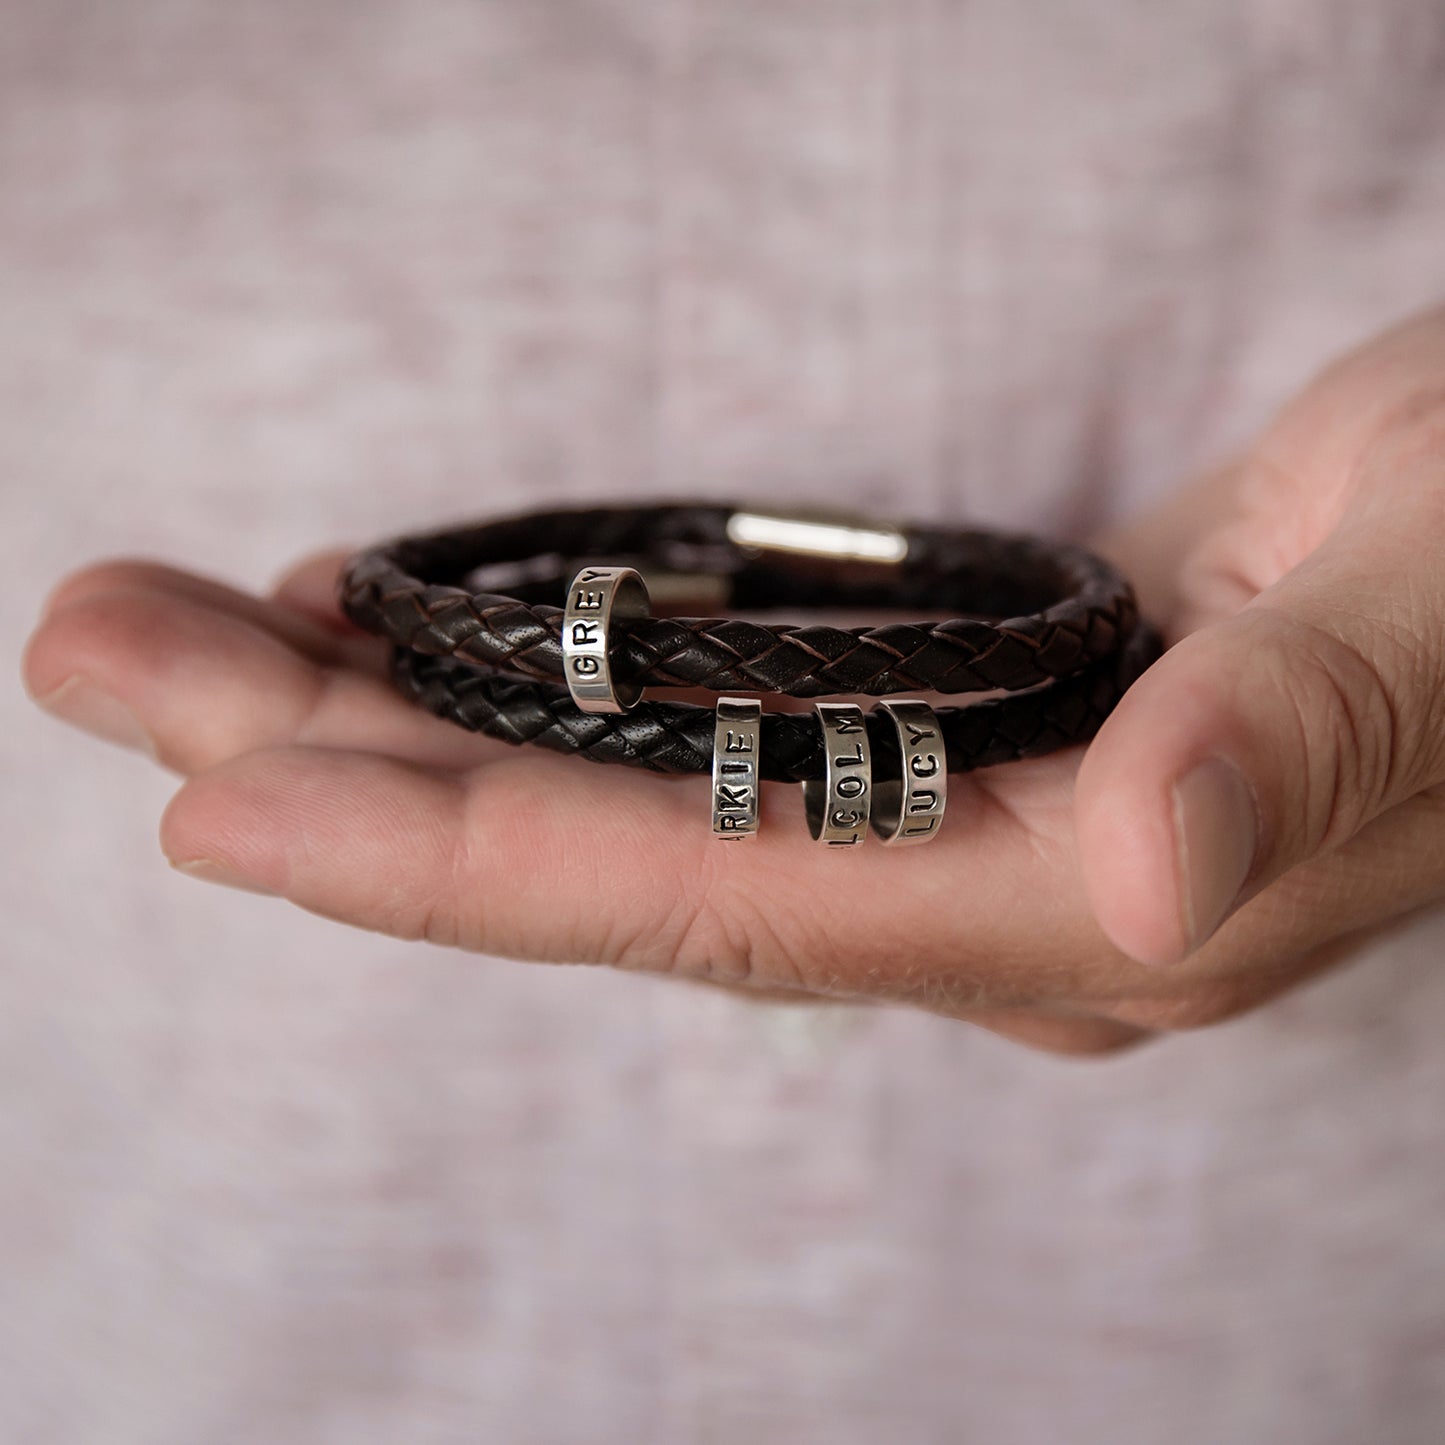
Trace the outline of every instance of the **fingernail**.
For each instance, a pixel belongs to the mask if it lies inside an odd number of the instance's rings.
[[[264,896],[276,896],[274,890],[258,884],[236,873],[226,866],[213,859],[201,858],[184,861],[171,860],[171,866],[179,872],[204,881]]]
[[[1253,864],[1258,840],[1257,810],[1253,792],[1236,766],[1221,758],[1212,758],[1194,767],[1174,788],[1175,841],[1181,892],[1181,919],[1188,952],[1193,952],[1211,937],[1234,907]]]
[[[153,740],[130,709],[83,676],[73,675],[51,691],[35,699],[41,707],[70,723],[106,740],[156,756]]]

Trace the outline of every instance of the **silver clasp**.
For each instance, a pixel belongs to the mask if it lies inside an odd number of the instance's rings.
[[[895,564],[903,562],[908,550],[907,540],[900,528],[852,514],[821,509],[774,511],[760,508],[735,511],[726,524],[727,538],[736,546],[752,553],[776,552],[835,560]]]

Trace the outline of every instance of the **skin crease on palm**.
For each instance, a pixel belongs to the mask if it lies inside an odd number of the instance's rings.
[[[758,840],[720,847],[707,830],[707,783],[602,767],[474,737],[405,704],[383,679],[381,645],[346,625],[331,600],[340,553],[305,562],[264,600],[158,565],[118,561],[85,568],[53,593],[25,657],[26,685],[43,706],[102,735],[145,746],[185,780],[161,822],[165,856],[195,876],[252,888],[359,927],[504,956],[554,962],[595,962],[744,989],[769,998],[822,998],[919,1006],[1055,1052],[1099,1052],[1243,1013],[1355,952],[1366,939],[1445,896],[1444,567],[1435,541],[1445,537],[1445,310],[1411,320],[1335,364],[1290,404],[1247,454],[1096,545],[1123,566],[1172,647],[1131,691],[1090,747],[951,780],[947,823],[926,848],[832,853],[809,841],[796,788],[768,785]],[[1203,762],[1206,792],[1177,786]]]

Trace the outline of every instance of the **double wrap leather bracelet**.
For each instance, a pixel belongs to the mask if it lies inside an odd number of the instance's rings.
[[[402,693],[439,716],[489,736],[663,773],[713,773],[713,833],[727,839],[756,834],[760,781],[799,781],[811,834],[830,846],[856,846],[871,828],[890,844],[927,841],[941,823],[948,774],[1052,751],[1091,738],[1127,687],[1160,653],[1158,637],[1139,617],[1131,587],[1106,561],[1080,548],[986,531],[880,525],[837,515],[786,514],[706,504],[554,510],[394,541],[354,557],[340,580],[341,604],[352,621],[394,643],[393,676]],[[700,603],[758,612],[787,607],[955,613],[935,620],[844,626],[667,613]],[[816,698],[849,694],[883,698],[867,716],[855,703],[817,703],[811,712],[764,711],[756,698],[724,696],[714,708],[643,698],[643,689],[680,687]],[[900,692],[1008,695],[938,709]]]

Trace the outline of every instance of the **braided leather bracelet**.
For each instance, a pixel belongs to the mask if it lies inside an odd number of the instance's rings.
[[[554,752],[666,774],[706,773],[713,764],[715,709],[695,704],[646,700],[624,714],[597,714],[581,711],[564,686],[509,676],[499,670],[395,648],[391,675],[401,693],[427,710],[473,732],[518,745],[532,743]],[[1051,686],[992,700],[936,709],[949,772],[960,773],[1050,752],[1091,739],[1124,692],[1161,653],[1158,637],[1144,626],[1113,656]],[[761,716],[760,778],[795,783],[824,776],[822,737],[813,711],[767,711]],[[874,751],[889,752],[887,728],[875,712],[865,720]]]
[[[927,842],[942,823],[948,774],[1044,753],[1091,738],[1125,689],[1159,655],[1159,639],[1138,617],[1131,589],[1108,564],[1080,549],[987,532],[877,526],[841,517],[805,517],[692,505],[556,511],[391,543],[354,559],[341,579],[342,604],[352,620],[393,640],[393,678],[404,694],[442,718],[504,740],[667,773],[712,772],[714,835],[729,839],[756,835],[761,780],[801,782],[810,833],[829,846],[854,846],[872,829],[890,844]],[[630,563],[649,566],[649,581],[726,582],[737,606],[826,605],[958,609],[975,615],[941,622],[842,627],[651,615],[648,584]],[[853,703],[816,703],[812,713],[763,712],[756,698],[722,697],[714,708],[641,700],[644,685],[728,687],[814,697],[823,693],[1010,692],[1009,697],[936,710],[920,699],[881,701],[868,717]],[[563,609],[549,601],[572,569]]]
[[[454,656],[545,680],[563,681],[563,609],[545,598],[557,589],[525,580],[507,590],[468,591],[464,579],[484,566],[546,562],[548,577],[556,577],[559,556],[576,568],[592,560],[647,568],[655,589],[655,573],[706,573],[730,583],[730,604],[744,609],[838,606],[961,612],[956,619],[849,627],[755,622],[714,617],[641,617],[618,623],[611,641],[612,679],[623,684],[785,693],[796,697],[929,691],[950,694],[1030,688],[1069,675],[1116,652],[1139,620],[1131,587],[1108,563],[1079,548],[990,532],[915,526],[902,528],[788,517],[713,504],[556,510],[396,541],[357,556],[345,570],[339,594],[344,611],[360,627],[428,656]]]

